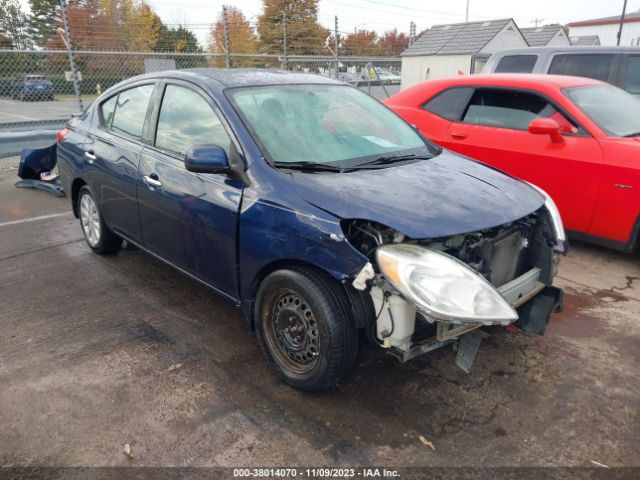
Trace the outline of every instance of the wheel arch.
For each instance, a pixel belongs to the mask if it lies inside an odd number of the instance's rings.
[[[75,217],[78,218],[79,214],[77,204],[78,197],[80,189],[88,183],[81,178],[77,178],[72,181],[71,187],[71,200],[73,212]]]
[[[258,270],[249,284],[244,289],[242,301],[242,309],[252,329],[255,329],[255,321],[253,312],[256,294],[263,281],[272,273],[281,270],[302,270],[307,269],[332,278],[340,285],[344,287],[344,283],[340,281],[342,279],[331,272],[313,263],[304,260],[283,258],[272,261],[264,265]]]

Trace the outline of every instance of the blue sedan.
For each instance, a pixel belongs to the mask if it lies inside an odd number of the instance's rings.
[[[329,388],[350,371],[358,353],[359,333],[403,362],[444,345],[457,345],[456,363],[467,372],[477,352],[483,326],[517,324],[522,330],[543,334],[551,313],[562,305],[561,291],[552,286],[558,254],[566,251],[565,235],[557,208],[544,192],[488,167],[434,145],[379,102],[350,85],[318,76],[272,71],[199,69],[150,74],[132,78],[109,89],[58,135],[57,152],[61,180],[90,248],[100,254],[116,253],[125,239],[224,296],[241,309],[271,366],[282,380],[298,389],[315,390]]]

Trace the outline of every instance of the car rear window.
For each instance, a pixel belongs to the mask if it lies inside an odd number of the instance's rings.
[[[626,89],[629,93],[636,94],[640,94],[640,56],[630,56],[628,59],[628,63],[626,75]]]
[[[103,124],[104,128],[113,132],[127,136],[137,140],[142,138],[142,131],[149,104],[149,100],[153,91],[153,85],[143,85],[139,87],[136,87],[121,91],[117,96],[112,97],[101,105]]]
[[[591,78],[607,82],[609,80],[611,65],[614,58],[614,54],[568,54],[564,55],[556,55],[552,61],[548,73],[553,74],[577,76]]]
[[[473,88],[469,87],[460,87],[458,88],[452,88],[444,91],[439,94],[426,103],[422,108],[443,118],[453,121],[458,121],[467,103],[473,92]]]
[[[498,63],[495,69],[494,73],[530,73],[532,72],[538,57],[537,55],[510,55],[508,56],[504,56]]]

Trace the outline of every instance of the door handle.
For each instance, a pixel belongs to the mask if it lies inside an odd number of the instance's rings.
[[[455,130],[451,132],[451,136],[456,139],[460,139],[461,140],[467,138],[468,134],[468,132],[466,131],[455,131]]]
[[[84,154],[85,159],[91,164],[98,158],[94,155],[92,150],[88,151],[87,150]]]
[[[146,184],[151,187],[158,188],[162,186],[162,183],[156,178],[152,178],[156,175],[155,174],[151,174],[154,176],[150,176],[144,175],[143,179]]]

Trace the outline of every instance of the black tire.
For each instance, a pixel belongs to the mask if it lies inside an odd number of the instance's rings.
[[[254,310],[256,336],[263,354],[280,379],[292,387],[307,391],[317,391],[329,388],[351,371],[357,357],[358,345],[357,332],[345,291],[333,278],[322,272],[304,268],[276,271],[265,278],[257,292]],[[300,328],[304,329],[304,340],[293,336],[300,332]],[[290,326],[283,329],[283,322]]]
[[[86,241],[89,247],[98,254],[108,254],[115,253],[120,250],[123,241],[121,237],[112,232],[105,223],[101,214],[94,196],[89,187],[85,185],[79,190],[77,201],[77,210],[80,223]],[[84,209],[90,204],[94,205],[96,218],[92,214],[87,217]],[[88,218],[89,222],[85,223]]]

